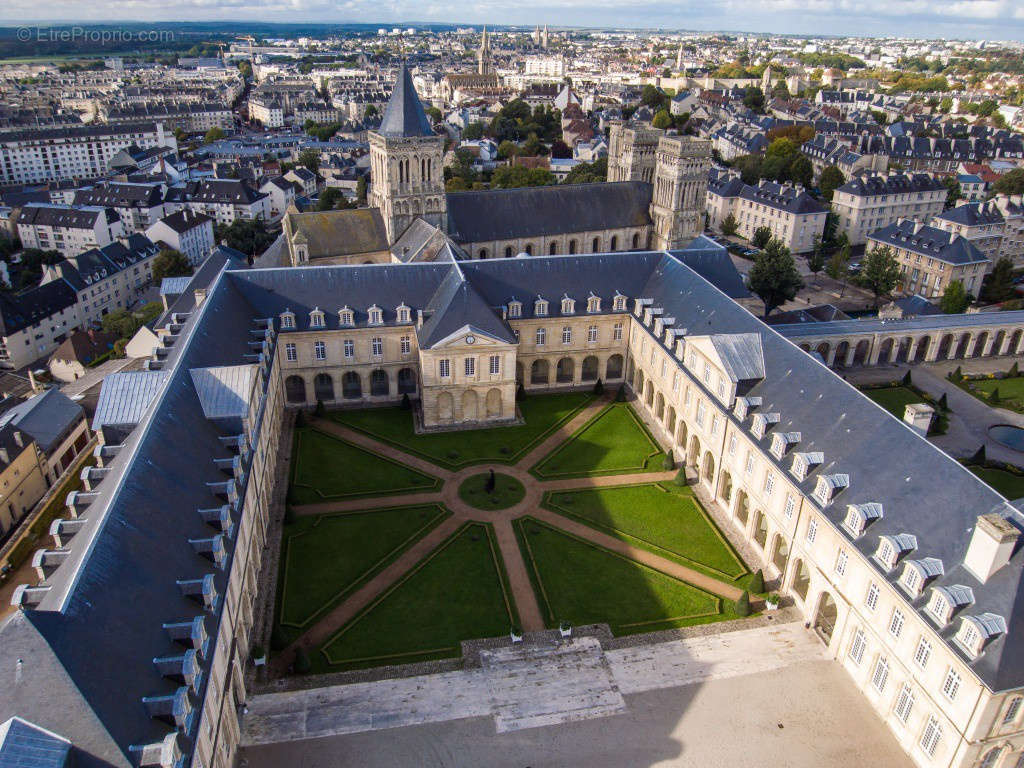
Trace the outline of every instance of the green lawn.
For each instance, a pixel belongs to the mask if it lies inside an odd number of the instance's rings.
[[[593,476],[630,472],[662,471],[663,453],[628,405],[623,403],[613,403],[586,424],[569,439],[531,469],[532,473],[541,478]]]
[[[1010,500],[1024,498],[1024,476],[996,468],[987,468],[976,466],[968,466],[971,471]]]
[[[937,409],[928,435],[944,434],[948,425],[948,420],[946,414],[942,413],[935,403],[921,393],[903,385],[895,385],[886,387],[871,387],[861,390],[864,395],[871,399],[900,420],[904,417],[906,405],[916,403],[928,403]]]
[[[747,568],[694,497],[690,488],[677,488],[659,484],[646,484],[550,493],[545,496],[544,506],[556,512],[571,517],[629,543],[636,544],[658,555],[672,559],[721,579],[735,580],[747,573]]]
[[[471,476],[462,482],[458,490],[460,499],[473,507],[484,510],[495,510],[506,509],[520,502],[525,497],[525,489],[522,483],[510,476],[500,473],[495,473],[495,489],[489,493],[485,490],[489,475],[485,472]]]
[[[279,584],[279,622],[285,627],[303,628],[383,568],[451,513],[438,504],[299,517],[284,528]]]
[[[517,535],[548,626],[554,627],[564,620],[576,625],[607,622],[615,635],[620,635],[693,625],[735,617],[730,604],[707,592],[539,522],[526,516],[516,521]]]
[[[476,463],[514,463],[592,399],[592,395],[586,391],[545,395],[526,396],[517,403],[524,420],[524,424],[492,428],[416,435],[413,428],[413,413],[399,408],[385,408],[332,412],[329,417],[339,423],[361,431],[403,450],[416,454],[445,468],[456,469]]]
[[[508,591],[504,570],[491,527],[481,523],[467,523],[432,554],[332,637],[312,659],[314,672],[335,671],[459,656],[461,640],[499,636],[518,623],[518,617]]]
[[[311,428],[296,429],[289,500],[292,504],[306,504],[348,497],[426,491],[439,487],[440,480]]]
[[[984,402],[1002,408],[1019,412],[1024,412],[1024,375],[1010,378],[965,380],[959,384],[963,389]],[[999,393],[999,401],[993,404],[990,400],[992,394],[997,388]]]

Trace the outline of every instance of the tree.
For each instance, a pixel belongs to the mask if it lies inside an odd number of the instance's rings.
[[[641,103],[653,109],[663,106],[668,100],[664,93],[655,86],[648,84],[643,87],[641,94]]]
[[[792,160],[789,165],[788,176],[795,184],[799,184],[806,188],[811,188],[813,180],[813,167],[810,160],[802,154],[797,154]]]
[[[730,212],[721,222],[720,228],[723,235],[731,236],[735,235],[738,229],[738,223],[734,215]]]
[[[158,283],[166,277],[188,276],[193,273],[193,269],[187,257],[179,251],[174,249],[162,249],[153,261],[152,272],[154,283]]]
[[[1017,168],[1006,173],[994,182],[992,186],[992,193],[997,194],[1017,195],[1024,193],[1024,168]]]
[[[748,584],[749,591],[755,593],[763,593],[765,590],[765,584],[762,569],[758,568],[753,574]]]
[[[756,86],[749,86],[746,90],[743,99],[743,104],[749,109],[755,112],[764,113],[765,96],[762,90]]]
[[[551,147],[551,157],[559,159],[572,159],[572,150],[563,140],[556,140]]]
[[[845,281],[848,275],[848,269],[850,254],[850,245],[847,243],[834,252],[825,267],[826,274],[831,278],[838,281],[843,281],[845,286]],[[841,291],[841,296],[844,291]]]
[[[661,108],[654,116],[652,123],[653,127],[664,130],[672,126],[673,122],[671,115],[667,110]]]
[[[463,131],[462,136],[462,140],[478,140],[483,138],[485,126],[480,122],[474,122],[467,125]]]
[[[940,300],[940,306],[943,312],[947,314],[958,314],[962,313],[966,310],[969,303],[969,297],[961,280],[953,280],[948,284],[943,295]]]
[[[773,238],[767,245],[764,251],[757,256],[749,274],[749,289],[760,297],[765,306],[764,317],[768,316],[774,309],[793,299],[804,284],[789,249],[778,240]]]
[[[808,268],[812,275],[816,275],[824,269],[825,265],[825,257],[821,239],[815,235],[813,249],[811,253],[807,258]]]
[[[569,184],[574,184],[604,182],[607,178],[607,158],[600,158],[591,163],[579,163],[571,169],[564,179],[562,183]]]
[[[228,246],[248,255],[259,256],[276,238],[276,234],[268,231],[262,219],[255,219],[251,220],[238,218],[229,225],[216,227],[216,240],[225,242]]]
[[[209,144],[222,139],[225,137],[224,131],[220,128],[215,126],[209,129],[204,136],[204,143]]]
[[[425,112],[434,124],[442,122],[443,116],[441,112],[438,108],[433,106],[425,107]]]
[[[687,479],[685,463],[680,467],[674,479],[674,484],[681,487],[685,487],[688,483],[688,479]]]
[[[832,202],[834,191],[845,183],[845,177],[841,170],[835,166],[831,165],[823,169],[819,184],[821,192],[822,198],[827,201]]]
[[[764,248],[772,238],[772,231],[770,227],[766,226],[761,226],[756,228],[752,237],[752,243],[759,248]]]
[[[517,155],[519,147],[514,142],[507,140],[503,140],[498,146],[498,158],[502,160],[507,160]]]
[[[877,307],[881,296],[890,294],[897,284],[900,277],[899,266],[890,248],[886,246],[874,248],[866,254],[861,272],[857,277],[856,282],[873,293],[875,306]]]
[[[944,208],[948,209],[954,207],[961,194],[961,188],[958,180],[956,176],[948,176],[943,179],[943,183],[948,190]]]
[[[320,151],[311,147],[302,150],[299,154],[297,160],[299,165],[303,166],[314,173],[318,171],[320,163]]]
[[[735,604],[735,611],[737,615],[742,617],[749,616],[751,610],[750,603],[750,599],[748,591],[744,590]]]
[[[744,183],[752,186],[756,185],[761,176],[763,160],[759,155],[745,155],[737,158],[733,161],[732,168],[740,173],[741,179]]]
[[[358,178],[356,185],[356,196],[359,203],[365,205],[367,198],[367,190],[368,186],[367,177],[364,175]]]
[[[492,188],[509,188],[543,186],[555,183],[555,177],[550,171],[540,168],[530,169],[519,166],[501,166],[494,170],[491,181]]]

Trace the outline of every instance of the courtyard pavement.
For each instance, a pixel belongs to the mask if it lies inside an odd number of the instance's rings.
[[[327,419],[313,419],[315,428],[444,481],[441,490],[294,506],[297,515],[312,515],[435,503],[443,504],[452,514],[310,627],[270,663],[273,674],[285,674],[299,646],[313,652],[396,583],[467,521],[490,522],[505,566],[510,591],[517,608],[521,626],[527,633],[545,629],[545,621],[529,576],[528,567],[521,554],[512,521],[526,514],[585,540],[729,600],[737,600],[743,591],[727,581],[716,579],[541,507],[544,492],[672,481],[677,471],[666,471],[540,481],[528,471],[605,408],[611,400],[607,396],[592,402],[512,465],[502,464],[476,464],[454,472]],[[525,495],[519,503],[504,510],[484,511],[462,502],[457,491],[463,480],[491,469],[514,478],[524,485]],[[754,609],[761,607],[758,601],[753,600]]]
[[[356,766],[570,766],[705,766],[709,768],[842,768],[856,764],[902,768],[912,764],[838,664],[826,659],[824,645],[798,621],[651,644],[604,650],[594,638],[580,638],[564,643],[500,649],[482,655],[480,667],[432,675],[255,696],[248,703],[239,764],[242,768]]]

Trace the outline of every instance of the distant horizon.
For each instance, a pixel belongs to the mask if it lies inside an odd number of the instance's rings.
[[[489,8],[486,17],[478,12],[456,21],[439,18],[371,18],[363,12],[380,12],[379,6],[371,6],[363,0],[348,0],[349,18],[336,18],[325,14],[310,18],[307,11],[273,10],[283,5],[322,6],[321,0],[301,0],[291,4],[274,0],[228,0],[217,6],[206,0],[185,0],[183,5],[192,7],[195,17],[187,20],[162,17],[166,7],[155,0],[135,0],[135,13],[115,19],[82,15],[81,0],[55,0],[53,16],[28,18],[27,13],[39,13],[38,4],[23,0],[8,0],[9,10],[25,9],[25,15],[17,19],[0,16],[0,27],[164,24],[246,26],[310,26],[425,27],[432,24],[455,27],[482,26],[531,28],[546,24],[551,28],[576,30],[784,36],[819,38],[897,38],[918,40],[1024,42],[1024,5],[1018,7],[1006,0],[972,0],[969,4],[952,0],[903,0],[866,2],[865,13],[840,16],[829,9],[835,0],[806,0],[808,8],[800,9],[793,0],[773,0],[749,5],[745,0],[728,0],[720,10],[699,0],[691,0],[687,7],[645,0],[602,6],[583,5],[579,0],[563,0],[564,6]],[[441,7],[431,5],[414,9],[416,14],[444,13]],[[924,6],[934,11],[896,14],[893,9]],[[261,18],[241,19],[237,14],[243,8]],[[59,9],[72,4],[76,6],[73,14],[61,15]],[[959,15],[964,7],[975,10],[976,18]],[[110,13],[108,7],[97,5],[96,14]],[[636,17],[646,20],[642,26],[631,23]],[[235,18],[224,18],[222,13],[235,13]],[[401,3],[392,3],[399,14]],[[585,14],[585,19],[566,18]],[[508,18],[511,13],[521,18]]]

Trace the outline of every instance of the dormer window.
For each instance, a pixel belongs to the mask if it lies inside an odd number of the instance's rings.
[[[849,486],[849,479],[848,475],[842,474],[833,474],[819,477],[814,492],[814,496],[821,506],[826,506],[831,503],[837,493]]]
[[[592,294],[588,297],[587,304],[587,311],[590,313],[596,313],[601,311],[601,299],[597,296]]]
[[[509,302],[507,309],[509,318],[520,318],[522,315],[522,303],[516,300],[513,300]]]
[[[847,531],[855,538],[861,536],[869,524],[883,516],[882,505],[874,502],[859,504],[852,504],[848,506],[847,513],[843,524]]]
[[[761,404],[761,398],[757,397],[741,397],[736,400],[734,408],[734,413],[738,420],[743,421],[751,410]]]
[[[616,293],[613,299],[613,311],[625,311],[626,307],[626,296]]]
[[[753,423],[751,429],[756,439],[761,440],[765,435],[770,426],[780,421],[780,415],[777,413],[763,413],[754,415]]]
[[[978,656],[984,649],[985,645],[993,639],[1007,632],[1007,626],[1003,616],[991,613],[985,613],[977,616],[964,616],[960,630],[955,637],[956,642],[969,654],[973,657]]]
[[[280,324],[282,329],[295,329],[295,314],[288,309],[280,315]]]
[[[771,454],[777,459],[781,460],[790,446],[799,442],[801,438],[801,434],[797,432],[791,432],[787,433],[777,433],[773,435],[770,450]]]
[[[900,579],[900,584],[908,594],[914,597],[919,596],[930,581],[944,573],[942,562],[936,558],[924,558],[919,560],[908,560],[905,565],[904,571]]]
[[[937,622],[942,626],[946,625],[952,618],[956,611],[974,602],[974,594],[970,587],[963,585],[954,585],[949,587],[937,587],[933,589],[932,597],[928,606],[928,611]]]
[[[338,311],[340,325],[344,327],[350,327],[354,325],[354,311],[347,306],[345,306]]]
[[[316,308],[310,312],[310,328],[325,328],[325,314],[318,308]]]
[[[574,314],[575,308],[575,301],[564,294],[561,300],[561,314],[566,315]]]
[[[383,313],[382,309],[375,305],[373,305],[368,310],[368,323],[371,325],[379,325],[383,323]]]
[[[793,464],[790,472],[800,481],[805,480],[810,471],[815,467],[823,463],[823,453],[819,452],[803,452],[794,454]]]
[[[411,321],[411,308],[403,303],[396,309],[397,321],[399,323],[407,323]]]
[[[895,567],[898,561],[904,554],[917,548],[917,538],[911,534],[899,534],[894,536],[886,535],[880,537],[879,545],[874,557],[885,570],[890,571]]]
[[[548,301],[538,297],[535,302],[534,307],[534,315],[540,317],[547,316],[548,312]]]

